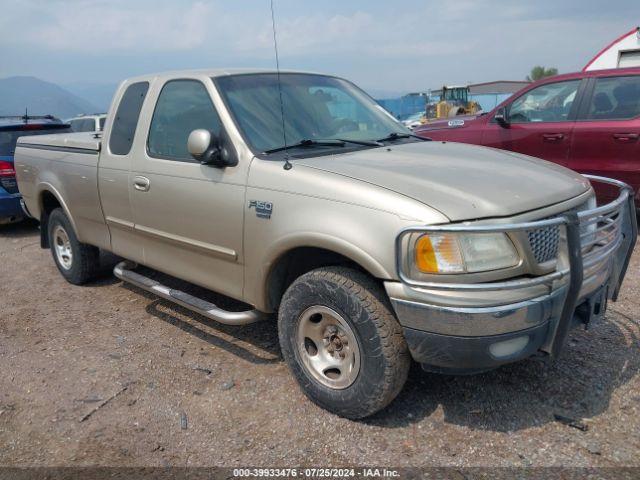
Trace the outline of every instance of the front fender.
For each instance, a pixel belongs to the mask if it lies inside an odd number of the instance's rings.
[[[341,238],[317,232],[301,232],[288,235],[273,244],[265,254],[263,261],[254,278],[255,285],[261,287],[256,292],[256,297],[253,302],[259,309],[267,311],[272,309],[269,292],[271,286],[270,281],[274,270],[282,258],[290,252],[299,248],[316,248],[338,254],[357,264],[375,278],[387,280],[393,278],[394,272],[389,270],[369,253],[358,246]]]
[[[388,279],[393,278],[393,272],[391,272],[370,254],[358,246],[351,243],[344,239],[330,235],[316,232],[301,232],[288,235],[280,239],[277,243],[272,246],[264,260],[263,266],[267,267],[267,273],[281,256],[296,248],[303,247],[313,247],[325,249],[341,255],[351,260],[359,265],[374,277],[382,279]]]
[[[397,278],[395,263],[395,240],[398,233],[407,223],[394,214],[349,204],[342,204],[297,196],[294,203],[279,198],[272,193],[272,197],[276,200],[272,220],[259,219],[250,215],[246,217],[244,241],[245,262],[245,280],[244,297],[247,302],[263,310],[269,309],[269,275],[282,256],[295,248],[308,247],[323,249],[345,257],[357,264],[375,278],[389,280]]]

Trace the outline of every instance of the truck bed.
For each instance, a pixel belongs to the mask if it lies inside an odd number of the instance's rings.
[[[110,242],[109,236],[102,213],[98,188],[98,167],[101,139],[93,132],[70,133],[23,137],[19,138],[16,146],[15,161],[18,184],[29,212],[36,218],[41,218],[43,208],[41,191],[46,190],[52,194],[71,220],[78,236],[81,241],[104,248],[108,247]]]

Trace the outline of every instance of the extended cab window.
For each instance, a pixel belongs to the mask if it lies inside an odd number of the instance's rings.
[[[591,120],[620,120],[629,119],[640,116],[640,75],[636,76],[597,78],[591,101],[586,119]]]
[[[119,155],[127,155],[131,149],[136,129],[141,108],[149,87],[149,82],[138,82],[130,85],[126,90],[119,104],[113,124],[109,142],[109,148],[112,154]]]
[[[195,161],[187,149],[187,141],[190,133],[197,129],[207,129],[216,137],[220,134],[221,123],[207,91],[201,82],[194,80],[175,80],[167,83],[163,88],[158,98],[150,127],[148,138],[148,154],[154,157],[184,161]]]
[[[509,122],[514,123],[547,122],[560,122],[567,121],[581,80],[574,80],[562,82],[542,85],[527,92],[513,102],[509,110]]]

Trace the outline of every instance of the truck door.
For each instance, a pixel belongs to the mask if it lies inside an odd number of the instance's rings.
[[[241,298],[243,281],[242,254],[243,219],[247,165],[242,162],[236,167],[218,168],[198,163],[187,151],[188,136],[194,129],[208,129],[214,137],[220,135],[222,124],[212,100],[213,87],[211,80],[179,79],[156,83],[153,87],[153,95],[158,95],[155,107],[150,104],[145,112],[147,139],[135,156],[132,175],[132,198],[136,233],[144,247],[144,264],[188,281],[236,298]]]
[[[506,108],[508,125],[503,126],[493,119],[489,120],[483,133],[482,144],[488,146],[517,152],[541,158],[563,165],[567,162],[574,122],[574,111],[577,110],[576,99],[581,80],[577,79],[541,85],[526,92],[511,102]]]
[[[130,179],[133,154],[132,149],[136,135],[144,137],[144,133],[138,126],[140,113],[149,88],[149,82],[137,82],[126,86],[118,104],[114,119],[109,119],[106,125],[104,138],[108,139],[108,143],[104,144],[100,156],[98,172],[98,185],[102,209],[111,237],[111,250],[115,253],[133,261],[143,261],[142,248],[134,233],[134,223],[132,206],[130,201],[131,183]]]
[[[619,179],[631,185],[636,193],[640,187],[640,75],[626,76],[599,77],[591,79],[590,94],[580,109],[574,131],[568,165],[572,169],[582,173],[587,173]],[[617,188],[595,184],[600,201],[612,200],[617,194]]]

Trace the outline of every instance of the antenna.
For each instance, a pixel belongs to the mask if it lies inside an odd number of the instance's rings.
[[[287,144],[285,122],[284,107],[282,95],[281,81],[280,77],[279,58],[278,52],[276,30],[274,8],[273,0],[270,0],[272,24],[275,55],[276,61],[277,79],[279,98],[281,113],[282,127],[284,147],[285,159],[284,169],[289,171],[292,167],[292,165],[289,161],[289,154],[287,148],[286,150]]]

